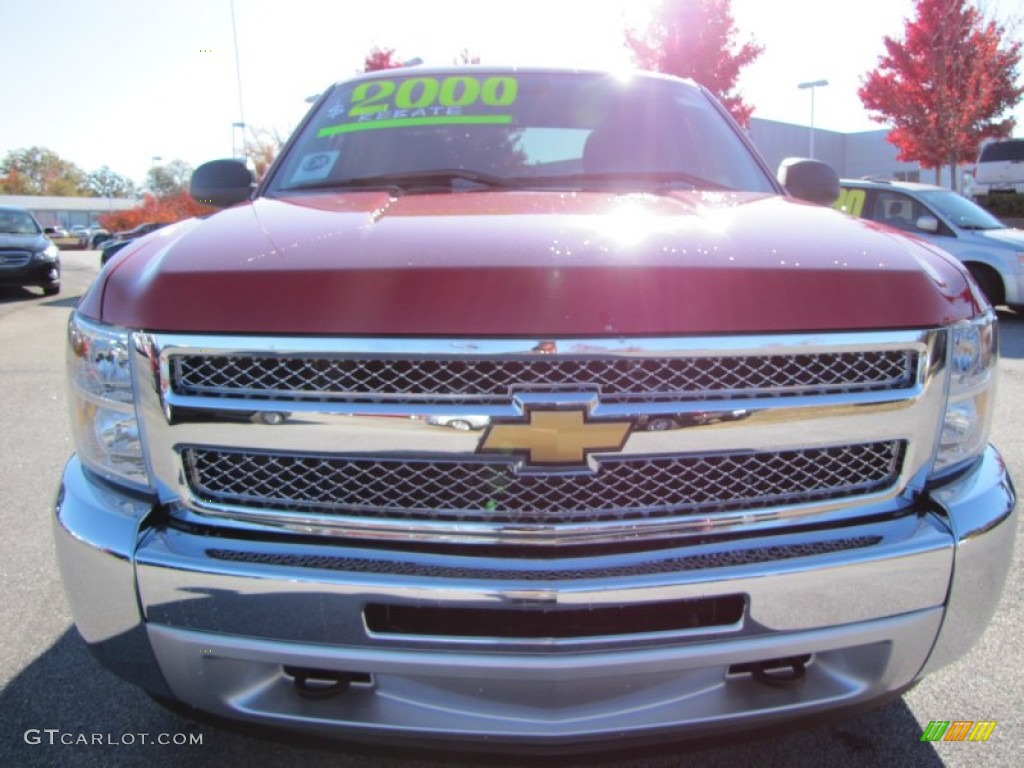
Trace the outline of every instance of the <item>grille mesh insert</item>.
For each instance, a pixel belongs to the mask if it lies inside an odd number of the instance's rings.
[[[211,548],[206,551],[207,556],[225,561],[283,567],[298,567],[359,573],[386,574],[433,578],[539,581],[577,580],[599,578],[624,578],[749,565],[815,556],[875,546],[882,540],[880,536],[859,536],[803,543],[740,549],[658,559],[620,565],[585,568],[544,568],[531,561],[520,568],[487,566],[458,566],[407,560],[388,560],[281,552],[272,553],[221,548]]]
[[[509,461],[377,459],[296,454],[278,454],[193,447],[182,451],[191,492],[206,502],[252,508],[394,520],[419,520],[496,524],[573,524],[653,520],[851,496],[892,487],[899,475],[904,443],[890,441],[837,447],[776,452],[603,459],[596,473],[554,474],[515,474]]]
[[[906,389],[914,383],[918,355],[910,350],[873,351],[782,355],[739,355],[695,357],[635,357],[515,356],[441,359],[216,355],[176,355],[172,359],[173,388],[178,394],[256,399],[471,403],[508,403],[514,389],[572,388],[601,393],[602,402],[633,402],[686,399],[691,400]]]

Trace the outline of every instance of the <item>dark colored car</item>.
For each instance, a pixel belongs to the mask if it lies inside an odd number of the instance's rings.
[[[132,241],[168,225],[166,222],[149,222],[137,226],[133,229],[122,232],[116,233],[109,239],[104,241],[104,245],[101,255],[101,265],[106,264],[109,259]]]
[[[42,288],[44,295],[56,295],[60,290],[61,267],[58,248],[46,236],[34,217],[25,209],[13,207],[0,207],[0,285],[35,286]]]

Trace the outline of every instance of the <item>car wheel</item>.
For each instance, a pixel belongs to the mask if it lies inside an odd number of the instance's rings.
[[[43,295],[46,296],[51,296],[59,294],[61,287],[60,283],[47,285],[42,287]]]
[[[287,415],[280,412],[264,411],[256,414],[257,419],[261,422],[268,425],[279,425],[285,422]]]
[[[970,264],[968,268],[972,276],[978,284],[985,296],[994,307],[1005,303],[1005,299],[1002,282],[998,273],[986,265]]]
[[[472,426],[469,422],[461,419],[457,419],[449,422],[449,426],[456,430],[463,431],[467,431],[471,430]]]
[[[666,417],[661,417],[659,418],[653,418],[649,420],[646,426],[647,431],[664,431],[672,428],[675,426],[675,422],[671,419]]]

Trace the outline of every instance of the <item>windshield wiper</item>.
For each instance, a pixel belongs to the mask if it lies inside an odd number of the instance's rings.
[[[503,188],[515,186],[515,180],[467,169],[449,168],[417,171],[389,173],[370,176],[328,180],[286,187],[282,191],[336,188],[348,189],[355,188],[382,188],[397,189],[402,191],[438,187],[450,190],[456,181],[466,181],[488,188]]]

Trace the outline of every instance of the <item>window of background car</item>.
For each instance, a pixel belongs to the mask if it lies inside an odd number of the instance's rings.
[[[33,235],[41,232],[40,228],[32,216],[26,211],[4,209],[0,211],[0,232],[7,234]]]
[[[678,188],[728,189],[771,192],[777,189],[734,130],[699,88],[674,80],[652,77],[619,78],[608,75],[474,70],[466,74],[386,74],[339,85],[324,99],[275,173],[270,192],[315,187],[344,186],[348,180],[456,169],[483,174],[521,187],[556,186],[559,179],[576,188],[599,176],[658,175],[663,183],[667,175],[678,174]]]
[[[972,230],[1001,229],[1006,226],[990,213],[969,200],[956,193],[935,190],[920,193],[921,198],[941,214],[961,228]]]

